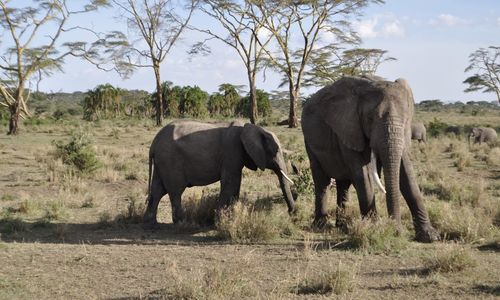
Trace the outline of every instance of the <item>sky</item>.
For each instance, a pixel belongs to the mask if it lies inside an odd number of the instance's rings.
[[[463,93],[466,86],[462,83],[469,74],[463,73],[468,64],[468,56],[477,49],[500,44],[500,1],[496,0],[387,0],[385,4],[370,6],[363,11],[363,15],[354,23],[354,27],[363,40],[362,47],[383,49],[388,51],[388,55],[398,60],[382,64],[377,71],[378,75],[393,80],[402,77],[408,80],[412,88],[416,101],[439,99],[446,102],[463,101],[495,101],[495,94],[476,93]],[[212,43],[212,54],[207,56],[189,57],[186,51],[192,43],[202,38],[199,33],[186,32],[162,64],[161,80],[168,80],[177,85],[196,85],[211,93],[217,90],[221,83],[230,83],[236,85],[247,85],[246,71],[240,59],[234,50],[221,44]],[[67,59],[64,68],[64,73],[59,73],[43,80],[39,89],[48,92],[61,92],[86,91],[100,84],[107,83],[127,89],[140,89],[152,92],[155,88],[153,69],[147,68],[139,69],[128,79],[122,79],[117,74],[98,70],[90,64],[73,59]],[[102,30],[110,30],[115,29],[127,32],[125,24],[116,18],[117,14],[115,10],[106,10],[100,13],[73,20],[75,24],[90,26]],[[276,90],[280,79],[279,75],[268,72],[265,77],[259,73],[258,87],[267,91]],[[195,14],[193,22],[212,24],[199,14]],[[310,94],[320,88],[308,88],[302,94]]]

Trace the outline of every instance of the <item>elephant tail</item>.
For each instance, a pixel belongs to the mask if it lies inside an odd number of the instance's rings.
[[[148,203],[151,193],[151,181],[153,169],[153,161],[154,157],[152,153],[150,153],[149,158],[149,167],[148,184],[148,195],[145,202]]]

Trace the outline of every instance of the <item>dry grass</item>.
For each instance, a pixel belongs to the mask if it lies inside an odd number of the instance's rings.
[[[292,290],[299,295],[315,294],[326,295],[330,294],[341,295],[351,292],[355,289],[356,283],[356,274],[353,270],[352,266],[348,267],[343,265],[339,262],[337,267],[325,272],[320,272],[319,274],[309,275]]]
[[[463,271],[477,265],[473,257],[472,251],[462,247],[450,247],[450,248],[438,251],[422,258],[422,261],[424,265],[424,271],[427,273],[453,273]]]
[[[167,196],[160,203],[158,214],[160,228],[156,231],[144,231],[141,227],[147,181],[147,153],[151,140],[158,129],[149,121],[100,121],[94,128],[86,127],[93,137],[92,148],[102,165],[93,175],[81,173],[53,156],[52,140],[65,140],[81,126],[79,121],[65,121],[57,124],[41,125],[17,137],[0,136],[0,239],[0,260],[10,262],[3,266],[0,278],[0,298],[77,298],[84,294],[87,298],[195,298],[210,299],[228,298],[295,299],[339,296],[354,299],[447,297],[460,298],[485,298],[492,297],[499,271],[491,266],[498,264],[498,244],[500,217],[500,186],[498,182],[498,147],[473,145],[469,149],[466,139],[450,137],[430,138],[427,144],[414,144],[411,154],[432,223],[446,240],[426,246],[409,241],[413,227],[406,205],[402,203],[403,227],[411,230],[399,236],[386,216],[384,196],[377,194],[377,208],[382,218],[377,221],[361,221],[355,190],[351,188],[351,198],[345,214],[346,231],[333,229],[318,231],[311,229],[314,201],[310,174],[300,129],[270,127],[280,138],[283,146],[292,152],[287,154],[302,170],[298,175],[291,175],[296,183],[295,192],[300,191],[295,215],[288,217],[275,174],[269,171],[255,172],[245,169],[241,188],[242,200],[220,217],[217,227],[210,226],[219,189],[218,184],[208,187],[187,189],[182,200],[187,222],[196,225],[194,230],[180,230],[171,223],[171,209]],[[450,248],[451,241],[475,259],[475,267],[468,266],[466,254],[441,253]],[[411,273],[422,268],[420,257],[432,257],[425,266],[433,276]],[[329,208],[332,222],[335,214],[335,189],[330,189]],[[328,263],[342,260],[339,266]],[[226,241],[215,239],[216,235],[222,236]],[[482,250],[467,250],[475,246]],[[356,266],[363,266],[359,273]],[[443,117],[444,122],[453,123]]]

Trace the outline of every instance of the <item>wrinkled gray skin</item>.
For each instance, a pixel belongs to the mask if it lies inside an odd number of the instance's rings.
[[[476,143],[482,144],[480,143],[493,143],[497,140],[497,135],[496,131],[492,128],[484,127],[476,127],[471,129],[468,139],[470,145],[470,140],[472,137],[474,145]]]
[[[425,144],[427,140],[426,137],[426,129],[423,123],[412,123],[411,128],[411,139],[416,140],[419,142],[424,142]]]
[[[183,220],[183,211],[181,205],[181,197],[186,187],[197,186],[204,186],[221,180],[220,196],[218,204],[219,208],[226,206],[239,197],[240,188],[243,166],[253,170],[262,169],[272,169],[278,177],[281,188],[290,212],[294,210],[294,202],[289,183],[284,177],[280,170],[286,171],[286,165],[278,139],[274,134],[258,126],[238,122],[210,124],[193,121],[174,121],[160,130],[154,139],[150,148],[150,167],[149,171],[150,183],[147,209],[144,216],[144,223],[147,228],[157,224],[157,210],[160,199],[168,193],[172,207],[172,217],[174,224]]]
[[[371,152],[373,151],[377,161],[379,175],[381,166],[384,172],[388,213],[400,225],[401,214],[399,204],[401,191],[410,209],[416,233],[416,240],[423,242],[431,242],[437,239],[436,231],[431,226],[416,179],[409,155],[411,132],[411,124],[414,107],[412,92],[405,79],[399,79],[393,82],[370,78],[345,77],[320,90],[304,105],[302,116],[302,126],[307,153],[309,157],[315,189],[315,224],[326,224],[327,212],[327,188],[332,177],[336,180],[337,196],[337,218],[339,217],[348,198],[348,189],[352,183],[357,191],[361,213],[364,217],[376,214],[373,168],[371,161]]]

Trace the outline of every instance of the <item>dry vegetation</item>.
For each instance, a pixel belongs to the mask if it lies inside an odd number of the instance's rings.
[[[313,187],[300,129],[268,127],[279,135],[283,147],[294,152],[288,155],[301,170],[294,177],[298,211],[293,217],[288,216],[275,175],[268,171],[244,171],[240,203],[216,216],[213,205],[218,193],[218,184],[188,189],[184,194],[183,205],[188,218],[182,225],[171,225],[169,198],[163,198],[159,208],[160,230],[144,231],[140,225],[146,196],[148,147],[157,129],[148,121],[121,120],[90,123],[66,120],[53,124],[29,125],[19,137],[0,136],[0,299],[26,298],[228,299],[251,298],[278,299],[340,297],[359,299],[384,298],[492,298],[500,295],[500,258],[498,254],[500,237],[500,145],[468,145],[464,137],[447,136],[429,139],[427,144],[413,144],[412,156],[433,225],[439,230],[443,241],[426,245],[410,241],[413,236],[410,213],[402,202],[404,232],[398,236],[391,221],[387,219],[383,196],[377,193],[378,220],[360,220],[355,191],[346,210],[347,219],[345,228],[332,228],[318,232],[311,228],[313,205]],[[472,120],[451,114],[440,116],[444,122],[462,124],[483,122],[487,125],[500,124],[500,117],[497,113]],[[431,121],[435,116],[418,114],[420,120]],[[334,217],[334,188],[330,205]]]

